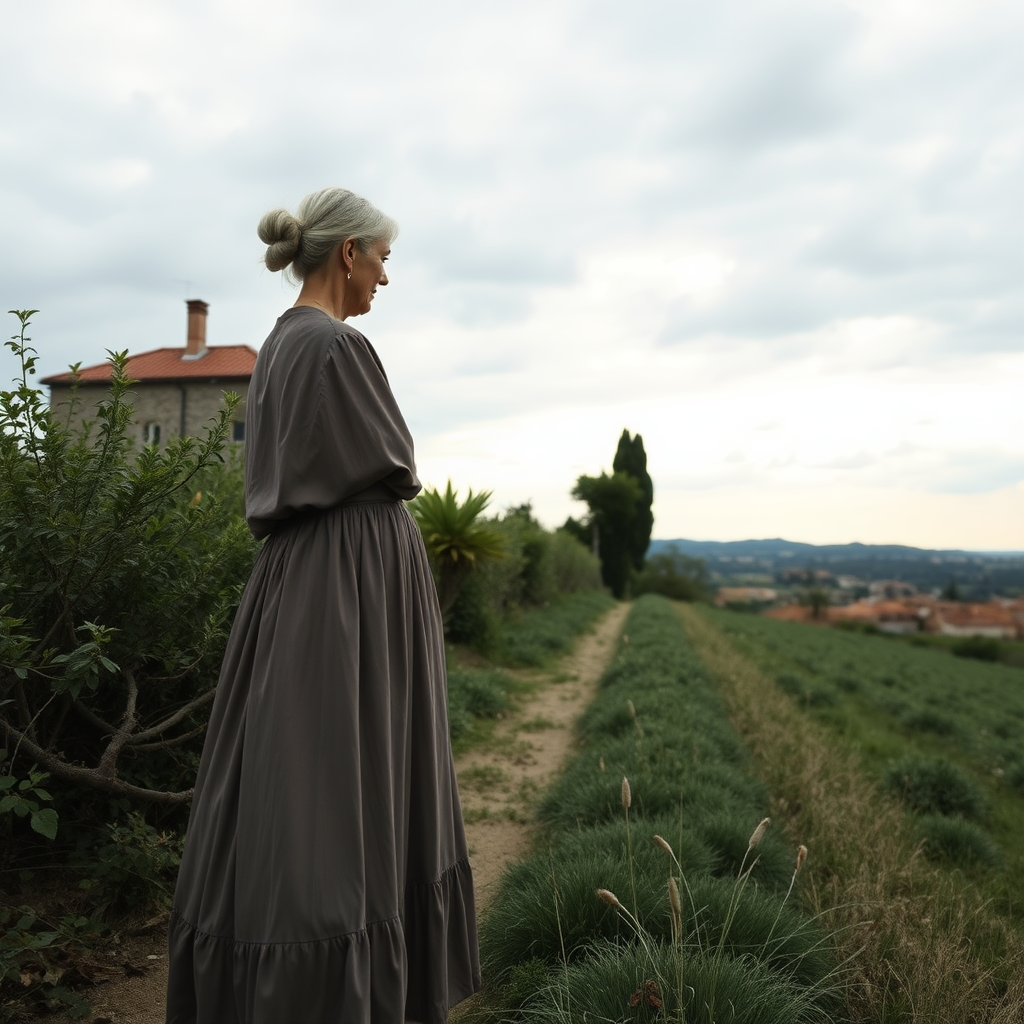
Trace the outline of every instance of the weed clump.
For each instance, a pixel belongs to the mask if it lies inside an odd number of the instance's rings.
[[[924,815],[917,822],[918,833],[924,841],[924,853],[930,860],[947,863],[960,867],[983,866],[987,867],[996,866],[1001,860],[1000,851],[988,833],[977,824],[958,816],[951,817],[940,814]]]
[[[955,656],[991,662],[996,662],[1000,660],[1003,652],[1001,643],[994,638],[974,636],[965,638],[952,646],[952,650]]]
[[[933,734],[939,736],[953,736],[958,730],[955,722],[952,718],[930,709],[916,709],[905,713],[902,718],[902,723],[907,730]]]
[[[511,667],[536,667],[569,650],[575,638],[581,633],[600,615],[615,605],[614,599],[602,591],[592,590],[563,596],[543,607],[534,609],[506,624],[502,644],[498,652],[501,662]]]
[[[987,810],[987,802],[983,791],[969,774],[945,758],[933,758],[911,754],[891,764],[884,775],[884,785],[887,790],[903,800],[912,809],[922,814],[959,815],[968,818],[980,818]]]
[[[494,718],[510,707],[509,689],[512,681],[502,672],[495,670],[465,669],[448,669],[448,684],[449,731],[452,739],[459,738],[469,730],[474,718]]]

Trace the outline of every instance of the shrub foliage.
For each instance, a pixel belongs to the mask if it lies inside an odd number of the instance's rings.
[[[223,638],[255,548],[242,521],[209,496],[192,489],[198,475],[220,465],[235,397],[231,396],[202,439],[176,438],[165,447],[134,448],[130,430],[132,411],[125,353],[111,355],[112,377],[108,398],[99,405],[96,420],[74,429],[60,421],[29,382],[37,358],[25,334],[33,311],[22,311],[20,333],[8,344],[22,364],[14,389],[0,393],[0,744],[6,748],[6,779],[20,779],[15,790],[30,795],[37,768],[67,784],[130,799],[170,803],[188,801],[194,764],[187,756],[190,742],[201,733],[214,687]]]

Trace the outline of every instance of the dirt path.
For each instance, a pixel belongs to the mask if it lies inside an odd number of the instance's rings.
[[[571,748],[572,724],[592,698],[598,680],[608,662],[628,611],[628,605],[619,605],[601,619],[593,631],[578,640],[575,650],[549,670],[519,675],[536,683],[537,689],[506,719],[499,723],[486,749],[472,750],[458,759],[456,763],[479,910],[486,906],[505,865],[526,855],[533,834],[532,811],[537,799],[558,773]]]
[[[486,750],[468,752],[456,761],[479,908],[486,906],[505,864],[526,854],[532,836],[531,813],[535,800],[556,775],[571,748],[571,725],[592,697],[597,680],[607,664],[629,608],[619,605],[604,616],[592,631],[579,640],[574,651],[548,670],[514,674],[535,684],[535,689],[497,726]],[[165,920],[153,925],[149,934],[128,939],[122,948],[109,952],[111,973],[116,972],[115,979],[83,995],[92,1002],[91,1024],[163,1024],[166,981]],[[81,1024],[64,1015],[47,1018],[59,1024]]]

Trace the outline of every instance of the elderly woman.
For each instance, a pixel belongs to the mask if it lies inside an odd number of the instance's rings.
[[[375,350],[346,320],[369,311],[378,288],[389,284],[385,266],[397,225],[367,201],[341,188],[328,188],[305,197],[296,216],[279,209],[265,215],[258,226],[270,271],[287,269],[303,283],[297,302],[280,317],[260,352],[247,399],[246,516],[254,536],[265,540],[242,598],[227,647],[199,773],[170,925],[168,1024],[443,1024],[450,1007],[479,988],[473,889],[448,736],[443,641],[435,589],[419,533],[403,503],[419,492],[410,435]]]

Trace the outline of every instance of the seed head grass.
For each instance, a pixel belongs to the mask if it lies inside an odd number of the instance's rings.
[[[657,978],[673,978],[677,965],[677,954],[670,946],[655,946],[652,956],[641,947],[596,942],[587,956],[573,963],[525,1003],[518,1019],[537,1024],[574,1024],[629,1021],[683,1021],[694,1024],[835,1024],[834,1003],[820,998],[819,991],[796,985],[767,966],[744,959],[709,960],[696,952],[684,952],[679,963],[685,983],[679,990],[674,985],[655,982]],[[663,1007],[657,1008],[642,996],[655,992]],[[585,1005],[586,1017],[579,1015]]]

